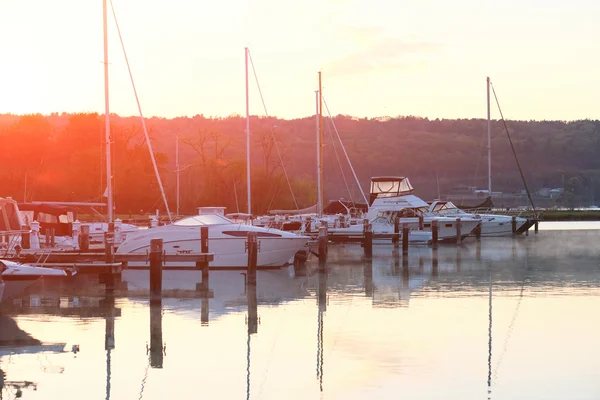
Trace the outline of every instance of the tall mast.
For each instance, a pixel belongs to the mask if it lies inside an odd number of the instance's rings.
[[[319,215],[322,215],[323,209],[324,196],[323,183],[323,128],[322,105],[322,91],[321,70],[318,74],[319,78],[319,119],[318,117],[319,125],[319,179],[320,183],[319,190]]]
[[[108,72],[108,50],[107,27],[107,4],[106,0],[103,0],[103,31],[104,53],[104,78],[105,100],[105,131],[106,153],[106,171],[107,189],[106,187],[107,207],[108,211],[107,216],[109,223],[113,221],[113,196],[112,183],[111,160],[111,147],[110,124],[109,99]]]
[[[176,136],[176,156],[175,154],[176,160],[175,159],[176,164],[176,216],[180,216],[180,174],[179,151],[179,133],[177,133]]]
[[[247,164],[247,194],[248,214],[252,214],[251,209],[251,183],[250,160],[250,126],[249,103],[249,92],[248,69],[248,49],[246,46],[245,51],[245,76],[246,98],[246,130]]]
[[[320,141],[320,132],[319,109],[320,111],[319,102],[320,98],[318,89],[316,92],[315,90],[316,100],[316,110],[315,114],[316,128],[317,157],[317,214],[321,215],[322,206],[321,191],[321,175],[320,177],[321,166],[320,162],[321,160],[320,156],[321,152]]]
[[[487,135],[488,143],[487,147],[488,157],[488,186],[489,196],[492,197],[492,183],[491,160],[491,132],[490,109],[490,79],[488,76],[486,80],[487,84]]]

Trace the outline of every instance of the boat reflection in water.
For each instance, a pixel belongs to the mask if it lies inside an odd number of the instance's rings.
[[[551,398],[552,392],[537,383],[560,374],[572,379],[583,379],[580,372],[591,356],[600,356],[596,347],[586,347],[595,334],[593,319],[580,317],[598,307],[598,247],[582,245],[596,242],[599,234],[554,232],[540,237],[473,241],[458,245],[411,249],[406,257],[391,246],[376,246],[373,258],[366,258],[360,245],[331,246],[326,264],[309,263],[307,270],[290,268],[258,271],[255,286],[243,271],[210,271],[208,280],[203,281],[201,270],[163,271],[163,298],[148,301],[148,271],[124,270],[120,281],[84,284],[82,280],[57,287],[47,284],[38,293],[0,307],[0,312],[10,316],[34,336],[60,342],[67,331],[70,339],[82,343],[82,352],[77,355],[77,368],[66,366],[62,378],[50,377],[25,355],[13,355],[13,365],[0,356],[1,366],[10,378],[17,377],[16,365],[27,365],[28,380],[37,382],[41,397],[50,397],[69,381],[68,400],[85,397],[161,399],[171,397],[182,399],[198,397],[272,399],[285,398],[395,398],[401,389],[407,398],[442,398],[458,399],[491,396],[515,398],[517,390],[527,392],[527,398]],[[585,379],[584,385],[569,388],[566,398],[588,398],[596,379]],[[576,358],[577,375],[555,368]],[[567,327],[578,340],[563,341],[562,347],[554,346],[556,339],[568,334]],[[524,375],[536,381],[531,387],[515,385]],[[67,364],[58,354],[47,356],[55,363]],[[554,365],[547,365],[547,351],[551,348]],[[547,309],[562,310],[558,318]],[[561,380],[554,379],[548,383],[557,386]]]

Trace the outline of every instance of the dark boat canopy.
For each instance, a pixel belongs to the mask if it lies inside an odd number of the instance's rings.
[[[72,213],[76,213],[76,208],[68,206],[52,204],[42,203],[19,203],[18,206],[21,211],[32,211],[36,214],[41,213],[47,214],[55,216],[65,215],[70,212]]]

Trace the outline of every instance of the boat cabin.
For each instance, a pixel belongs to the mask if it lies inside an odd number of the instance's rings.
[[[382,198],[397,197],[407,195],[413,193],[414,189],[410,183],[407,177],[391,177],[371,177],[371,183],[369,205],[373,205],[374,200],[378,198]]]

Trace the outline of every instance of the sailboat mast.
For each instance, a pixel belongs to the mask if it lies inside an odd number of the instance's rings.
[[[315,116],[316,126],[316,130],[317,156],[317,214],[321,215],[322,204],[321,193],[321,185],[320,172],[321,168],[320,159],[321,161],[320,155],[321,151],[320,144],[320,132],[319,109],[320,111],[319,104],[319,90],[315,91],[316,99],[315,97],[316,103]]]
[[[319,205],[318,207],[319,215],[322,215],[323,211],[324,194],[323,185],[323,128],[322,105],[322,89],[321,70],[318,74],[319,82],[319,97],[318,110],[319,114],[318,118],[319,128],[319,140],[318,145],[319,151],[318,156],[319,154],[318,182],[319,182],[318,188],[319,192]]]
[[[108,49],[107,26],[107,1],[103,0],[103,31],[104,53],[104,80],[105,102],[105,131],[106,153],[106,174],[107,186],[106,190],[107,204],[107,217],[109,223],[113,221],[113,197],[112,182],[111,159],[111,147],[110,124],[109,99],[108,72]]]
[[[250,160],[250,126],[249,103],[249,91],[248,68],[248,49],[246,46],[245,51],[245,77],[246,99],[246,139],[247,175],[247,194],[248,214],[252,214],[251,209],[251,183]]]
[[[491,132],[490,109],[490,79],[488,76],[486,80],[487,84],[487,137],[488,143],[487,147],[488,157],[488,186],[489,196],[492,197],[492,184],[491,161]]]
[[[176,160],[176,213],[177,218],[180,214],[180,174],[179,151],[179,133],[177,133],[176,136],[176,156],[175,154]]]

